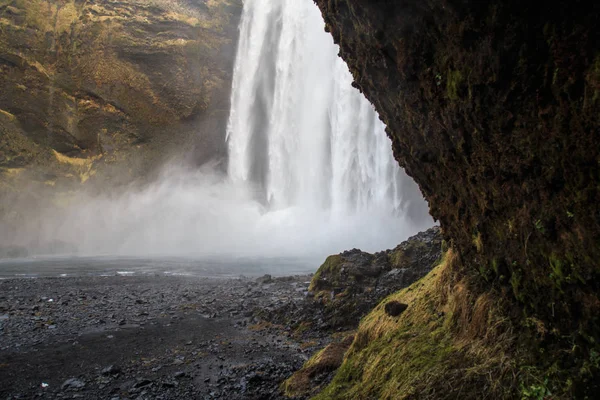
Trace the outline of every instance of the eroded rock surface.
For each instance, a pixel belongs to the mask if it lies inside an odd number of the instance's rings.
[[[129,181],[161,164],[175,148],[182,158],[182,149],[193,150],[188,155],[198,162],[225,155],[224,129],[226,123],[238,18],[241,12],[241,2],[234,0],[200,1],[196,2],[159,0],[151,1],[132,0],[116,1],[99,0],[83,1],[12,0],[0,2],[0,178],[4,190],[20,190],[17,176],[33,170],[26,180],[47,185],[84,183],[98,172],[113,185]]]

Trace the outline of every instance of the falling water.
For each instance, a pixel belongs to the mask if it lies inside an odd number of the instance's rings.
[[[22,245],[40,253],[57,252],[45,249],[59,247],[81,255],[154,256],[159,255],[229,257],[309,257],[317,261],[329,254],[356,247],[368,251],[376,251],[391,247],[433,223],[418,189],[394,161],[384,128],[372,106],[351,84],[352,78],[345,64],[337,57],[338,49],[324,29],[324,24],[318,9],[311,0],[245,0],[231,98],[231,110],[226,135],[229,148],[229,161],[227,177],[208,164],[200,169],[181,166],[166,166],[161,177],[149,185],[99,195],[84,192],[68,196],[68,207],[50,207],[17,230],[0,230],[0,243]],[[32,210],[24,205],[24,213]]]
[[[323,28],[324,23],[317,7],[310,0],[245,0],[234,75],[231,113],[227,132],[229,148],[229,174],[232,179],[253,184],[260,200],[272,210],[299,207],[305,210],[329,210],[331,217],[343,217],[376,209],[391,216],[402,213],[408,197],[403,197],[402,188],[414,192],[415,188],[394,160],[384,126],[370,103],[351,85],[352,77],[345,63],[337,56],[338,48]]]

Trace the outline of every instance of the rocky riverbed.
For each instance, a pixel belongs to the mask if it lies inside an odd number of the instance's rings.
[[[298,339],[281,327],[276,329],[254,317],[256,310],[277,307],[285,303],[305,297],[310,279],[309,275],[272,279],[228,279],[152,276],[101,276],[78,278],[9,279],[0,281],[0,398],[17,399],[43,398],[124,399],[171,399],[194,398],[262,399],[279,398],[279,384],[305,361],[327,338]]]
[[[273,278],[268,275],[259,278],[237,277],[166,276],[162,274],[24,278],[0,279],[0,399],[209,399],[283,399],[282,389],[289,396],[308,397],[331,380],[341,362],[361,318],[391,292],[406,287],[429,272],[441,255],[441,234],[437,227],[415,235],[392,250],[371,254],[355,250],[328,257],[315,274]],[[300,370],[307,360],[326,345],[329,350],[318,362],[313,360]],[[402,311],[411,305],[402,304]]]

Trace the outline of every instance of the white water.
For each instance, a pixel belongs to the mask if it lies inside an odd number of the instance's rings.
[[[231,114],[228,129],[229,151],[229,174],[234,180],[255,182],[272,210],[296,206],[310,209],[329,209],[333,215],[344,217],[377,208],[390,214],[400,210],[402,205],[401,181],[407,179],[393,158],[384,127],[370,103],[351,85],[352,77],[346,65],[337,55],[338,50],[330,35],[323,31],[323,20],[317,7],[309,0],[246,0],[240,30],[240,38],[234,76]]]
[[[234,75],[231,112],[227,133],[229,148],[229,175],[234,181],[254,184],[258,197],[271,211],[294,208],[299,217],[327,211],[326,219],[334,225],[349,218],[362,219],[365,226],[356,227],[369,232],[372,228],[387,231],[391,242],[378,236],[371,245],[357,238],[357,242],[368,247],[389,245],[401,236],[399,225],[409,229],[414,221],[431,223],[420,208],[414,218],[405,218],[411,203],[422,202],[415,185],[398,166],[392,155],[390,143],[385,133],[385,127],[370,103],[351,85],[352,77],[345,63],[337,56],[338,50],[330,35],[324,31],[324,23],[317,7],[310,0],[245,0]]]
[[[352,78],[329,34],[323,31],[324,24],[317,8],[311,0],[245,0],[233,83],[231,112],[227,133],[229,152],[228,176],[219,175],[208,167],[201,170],[169,167],[154,184],[117,195],[93,196],[78,194],[71,198],[65,213],[53,211],[21,232],[10,232],[11,242],[42,248],[49,242],[63,242],[83,255],[169,255],[188,256],[321,257],[354,247],[373,252],[392,247],[411,235],[433,224],[417,187],[395,163],[384,127],[373,108],[351,84]]]

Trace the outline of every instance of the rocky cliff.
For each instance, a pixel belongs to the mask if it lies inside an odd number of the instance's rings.
[[[449,285],[470,299],[459,308],[469,326],[482,313],[507,322],[521,335],[508,341],[524,351],[512,367],[493,371],[514,371],[516,379],[502,382],[507,391],[488,392],[500,397],[546,398],[551,393],[558,398],[592,396],[599,371],[600,309],[600,215],[597,204],[600,199],[600,147],[598,143],[600,108],[600,10],[596,4],[574,1],[525,2],[521,1],[428,0],[416,1],[316,0],[324,15],[327,26],[354,76],[355,84],[376,107],[388,128],[396,159],[418,183],[453,250],[452,261],[443,265],[448,274],[444,283],[428,281],[438,289],[426,293],[443,297],[431,303],[420,297],[414,302],[447,308],[455,290],[445,291]],[[448,370],[435,372],[446,381],[454,368],[482,366],[482,359],[455,347],[464,326],[448,334],[450,346],[443,348],[432,365],[447,362]],[[381,339],[383,319],[374,316],[354,342],[356,368],[389,351],[367,345],[369,340]],[[357,381],[367,382],[374,365],[352,369],[348,366],[328,395],[360,399]],[[460,389],[433,379],[446,397],[455,398]],[[397,387],[416,387],[421,376],[413,370]],[[422,347],[404,347],[412,358],[434,350],[421,343]],[[494,329],[479,320],[486,329],[467,337],[480,339]],[[414,323],[426,314],[413,314],[398,323]],[[477,397],[487,392],[463,390],[462,398]],[[497,385],[503,374],[489,382],[476,384]],[[500,309],[481,305],[491,299]],[[390,398],[388,386],[379,396]],[[423,325],[423,330],[431,334],[432,325]],[[403,397],[419,397],[409,390]],[[464,357],[462,364],[454,364],[459,356]],[[438,327],[447,330],[451,321]]]
[[[157,0],[57,0],[1,0],[0,6],[0,172],[4,190],[18,186],[16,177],[27,174],[27,181],[49,186],[84,183],[97,172],[112,185],[128,181],[151,170],[171,156],[171,150],[177,149],[180,158],[183,149],[194,150],[184,155],[199,163],[225,155],[224,132],[227,115],[237,25],[242,3],[236,0],[202,0],[198,2]]]

